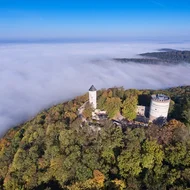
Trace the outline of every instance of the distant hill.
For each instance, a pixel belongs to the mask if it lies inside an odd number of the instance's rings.
[[[166,64],[175,64],[186,63],[190,63],[190,51],[183,51],[168,49],[160,49],[160,51],[158,52],[153,52],[140,54],[139,56],[143,57],[141,58],[114,58],[113,60],[125,63],[126,62],[132,62],[148,64],[157,64],[161,63]]]
[[[161,48],[163,49],[159,49],[159,51],[169,52],[170,51],[178,51],[178,50],[167,48]]]
[[[99,122],[91,120],[91,110],[89,108],[84,112],[87,122],[83,122],[78,115],[78,110],[88,99],[88,94],[76,98],[71,101],[62,103],[45,110],[29,121],[9,130],[6,134],[0,141],[0,189],[9,190],[24,189],[41,190],[100,190],[111,189],[115,190],[132,189],[140,190],[165,189],[171,190],[178,189],[186,189],[190,188],[190,139],[189,130],[190,122],[187,117],[190,112],[190,86],[184,86],[162,90],[140,90],[132,89],[126,90],[122,88],[113,88],[98,91],[98,107],[107,111],[110,118]],[[135,108],[134,104],[146,105],[150,105],[150,96],[154,93],[163,93],[170,96],[172,100],[169,113],[169,122],[162,127],[152,124],[147,127],[119,126],[115,125],[111,120],[112,116],[119,111],[123,114],[133,117],[131,114]]]

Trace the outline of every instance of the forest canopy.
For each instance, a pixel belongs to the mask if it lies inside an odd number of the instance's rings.
[[[120,190],[124,189],[139,190],[149,189],[150,190],[181,190],[190,188],[190,90],[190,86],[186,86],[160,90],[142,90],[115,88],[105,89],[98,91],[98,108],[107,111],[109,118],[99,122],[88,119],[90,122],[83,122],[78,115],[78,110],[88,99],[88,94],[78,97],[73,100],[59,104],[41,112],[36,117],[25,123],[9,130],[6,134],[0,141],[0,189],[9,190],[34,189],[41,190],[46,189],[81,190],[85,189],[90,190],[116,189]],[[135,111],[137,104],[148,106],[150,103],[150,96],[155,93],[163,93],[171,97],[172,102],[170,108],[168,122],[162,127],[152,124],[147,127],[126,126],[124,127],[115,125],[111,120],[119,111],[129,120],[133,120],[136,116]],[[90,118],[91,109],[89,104],[84,114],[88,118]]]

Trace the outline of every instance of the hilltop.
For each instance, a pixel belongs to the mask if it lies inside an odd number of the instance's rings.
[[[186,63],[190,63],[190,51],[183,51],[168,49],[162,49],[158,52],[154,52],[139,54],[140,58],[114,58],[113,60],[125,63],[126,62],[144,63],[145,64],[160,64],[158,63],[167,64],[175,64]]]
[[[91,190],[98,189],[171,189],[185,189],[190,188],[190,136],[189,132],[190,122],[190,86],[184,86],[162,90],[143,90],[116,88],[105,89],[97,91],[98,97],[98,108],[106,110],[109,118],[98,121],[94,121],[91,117],[92,108],[88,104],[83,113],[86,122],[79,117],[78,109],[88,101],[88,94],[76,98],[70,101],[58,104],[40,113],[30,121],[9,130],[6,134],[0,141],[0,189],[10,190],[11,189],[61,189],[70,190],[87,189]],[[118,126],[111,121],[119,111],[125,116],[127,120],[133,120],[136,116],[134,111],[137,104],[146,106],[150,104],[150,99],[151,95],[157,93],[165,94],[171,97],[171,101],[168,122],[162,127],[152,124],[145,126]]]

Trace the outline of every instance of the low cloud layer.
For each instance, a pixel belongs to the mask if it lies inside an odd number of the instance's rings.
[[[113,43],[96,43],[76,44],[1,44],[0,47],[0,137],[9,128],[29,119],[43,109],[60,102],[73,98],[86,92],[93,83],[98,89],[116,86],[123,86],[126,88],[151,88],[155,89],[190,84],[190,64],[183,64],[172,66],[139,64],[135,63],[121,63],[110,61],[111,58],[128,57],[126,58],[136,57],[136,54],[150,52],[162,48],[188,49],[189,44],[148,44],[143,43],[139,44],[135,43],[125,44]]]

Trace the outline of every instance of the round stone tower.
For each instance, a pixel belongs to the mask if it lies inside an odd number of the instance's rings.
[[[92,85],[89,90],[89,102],[95,110],[97,107],[97,92],[96,88]]]
[[[163,94],[158,94],[156,95],[152,95],[151,104],[150,108],[149,121],[152,122],[158,119],[167,119],[169,108],[170,102],[170,98],[167,96]]]

